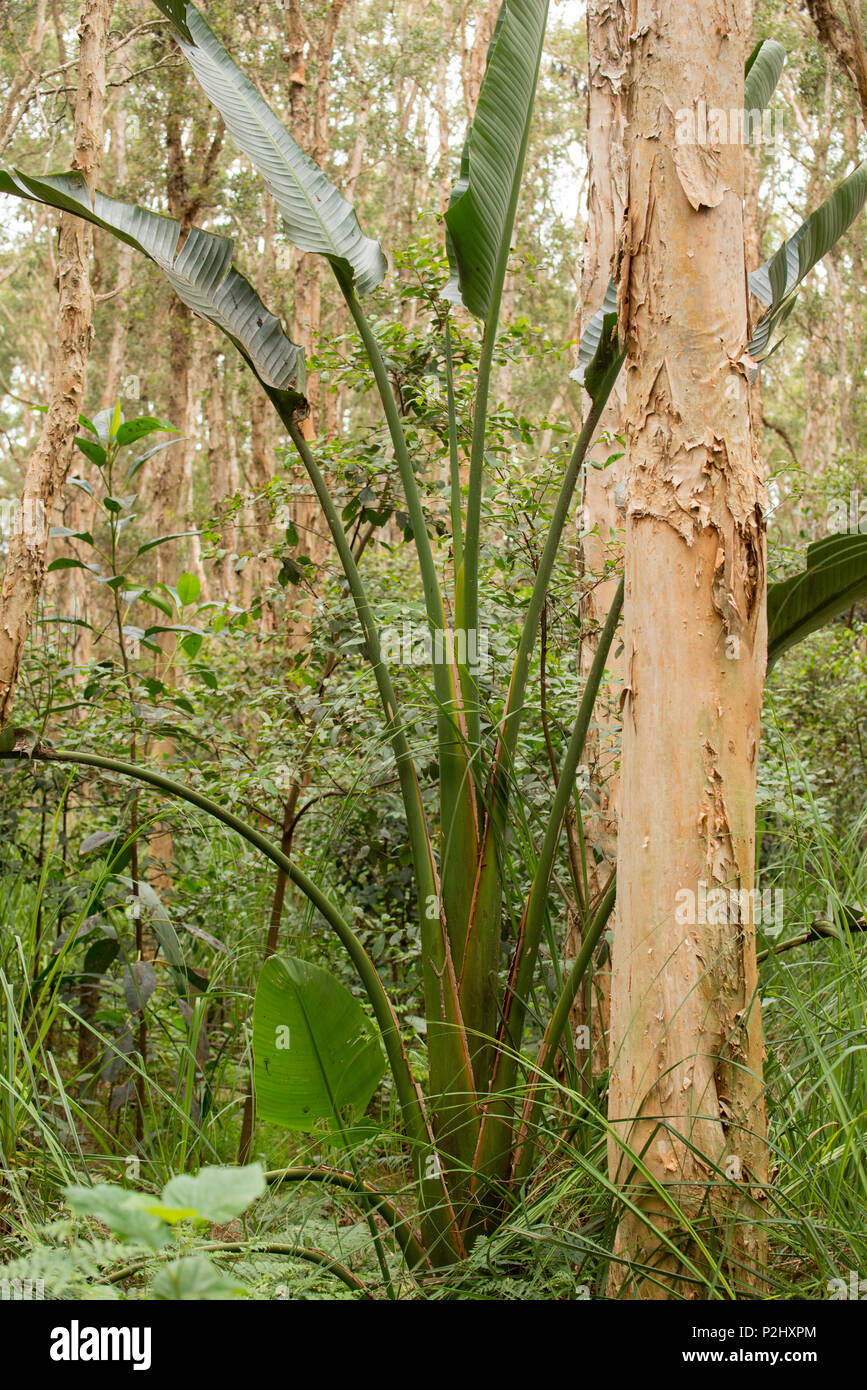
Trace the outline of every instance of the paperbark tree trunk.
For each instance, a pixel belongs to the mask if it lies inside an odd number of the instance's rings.
[[[220,534],[220,550],[225,552],[213,565],[213,574],[217,589],[215,598],[224,603],[235,601],[238,590],[238,576],[234,568],[238,545],[236,520],[227,515],[228,504],[240,487],[240,473],[234,441],[227,428],[224,378],[222,370],[213,381],[206,399],[209,498],[211,515],[219,520]],[[215,333],[211,333],[208,344],[212,362],[220,352]]]
[[[757,1199],[767,1178],[761,1035],[754,934],[755,779],[766,655],[764,494],[751,435],[747,373],[741,361],[748,335],[743,234],[743,147],[677,143],[676,112],[695,111],[699,100],[726,111],[742,109],[746,30],[743,0],[712,8],[700,0],[637,0],[630,34],[628,217],[623,231],[620,322],[627,334],[627,503],[624,719],[618,855],[618,935],[613,959],[609,1158],[611,1175],[636,1205],[621,1215],[610,1278],[614,1296],[653,1298],[706,1293],[686,1280],[684,1261],[663,1244],[670,1238],[700,1270],[708,1267],[680,1221],[636,1170],[633,1153],[700,1232],[732,1287],[759,1283],[766,1254]],[[725,907],[703,912],[702,894],[722,889]]]
[[[21,658],[43,584],[50,519],[71,465],[79,414],[83,408],[87,365],[92,333],[93,298],[88,271],[92,244],[91,229],[79,219],[61,213],[57,254],[58,309],[57,343],[48,408],[43,428],[26,468],[18,523],[10,540],[0,602],[0,728],[8,721],[15,694]],[[81,13],[77,92],[75,101],[73,165],[93,187],[98,170],[102,148],[105,98],[107,38],[115,0],[85,0]]]
[[[867,130],[867,52],[862,21],[856,0],[843,0],[846,22],[839,16],[830,0],[806,0],[806,8],[814,23],[819,40],[851,83],[859,102],[862,122]]]
[[[90,572],[73,567],[56,575],[57,594],[61,612],[80,620],[70,630],[70,663],[79,668],[78,680],[87,680],[86,668],[93,655],[93,632],[100,630],[99,601]],[[121,397],[121,380],[129,331],[129,322],[126,313],[120,311],[115,313],[102,387],[101,409],[112,410]],[[110,108],[106,112],[105,126],[111,130],[111,150],[114,157],[116,196],[122,196],[128,177],[126,131],[122,86],[112,112]],[[97,497],[78,488],[70,488],[63,514],[63,524],[75,533],[93,533]],[[132,280],[133,247],[119,242],[117,254],[117,276],[115,293],[123,293]],[[78,559],[88,562],[93,558],[83,543],[67,539],[64,548]],[[82,457],[76,460],[77,473],[92,483],[96,470]],[[70,711],[70,720],[75,723],[79,712]]]
[[[338,26],[346,6],[346,0],[331,0],[319,34],[313,34],[303,17],[299,0],[284,0],[286,35],[286,60],[289,70],[289,91],[293,138],[322,167],[329,149],[328,118],[331,70]],[[321,321],[321,258],[310,254],[299,255],[294,272],[291,338],[309,353],[314,353],[319,345]],[[320,509],[303,468],[296,469],[294,476],[296,499],[293,505],[293,521],[299,537],[299,554],[308,556],[317,568],[323,563],[330,547],[320,518]],[[287,610],[295,611],[286,633],[287,650],[296,654],[308,648],[316,593],[290,586],[287,590]],[[316,372],[308,371],[306,389],[309,413],[301,428],[310,441],[321,431],[325,411],[322,406],[320,377]],[[315,72],[315,91],[308,92],[308,62]]]
[[[625,209],[627,177],[625,133],[628,17],[624,0],[587,0],[588,65],[587,141],[588,159],[588,216],[582,265],[580,333],[602,303],[611,275],[616,273],[617,248]],[[625,521],[616,504],[625,467],[623,457],[605,466],[609,458],[621,450],[613,439],[624,430],[625,385],[620,377],[600,422],[600,437],[589,452],[582,493],[581,529],[589,533],[581,543],[581,608],[583,632],[579,648],[578,673],[587,675],[596,653],[599,631],[607,616],[619,581],[616,573],[605,577],[606,566],[622,561],[622,538]],[[622,680],[622,655],[616,656],[616,643],[607,664],[611,679],[603,686],[597,724],[586,744],[586,762],[598,800],[595,810],[584,816],[589,894],[592,900],[604,890],[616,864],[616,764],[620,741],[617,701]],[[571,1017],[573,1035],[579,1048],[587,1020],[595,1074],[608,1067],[607,1040],[610,987],[610,960],[603,960],[588,979],[588,991],[577,999]],[[570,960],[579,955],[586,903],[583,912],[570,913],[563,954]],[[609,922],[609,931],[615,931],[616,909]]]
[[[189,519],[195,446],[193,437],[198,423],[193,401],[190,377],[194,346],[193,313],[174,295],[169,305],[169,422],[182,432],[179,443],[157,455],[151,479],[152,519],[155,535],[160,536],[184,530]],[[226,130],[219,116],[212,132],[208,123],[195,122],[189,155],[185,142],[185,91],[189,82],[184,68],[177,73],[177,88],[170,93],[165,126],[167,161],[166,189],[169,214],[180,223],[179,246],[185,240],[210,191]],[[148,840],[151,863],[147,876],[154,889],[165,897],[171,893],[174,858],[173,838],[169,825],[157,824]],[[176,583],[180,566],[177,543],[155,547],[157,578],[162,583]],[[153,751],[155,757],[167,762],[174,756],[174,739],[156,740]],[[202,575],[197,545],[188,547],[189,563]],[[167,632],[158,638],[163,652],[174,647],[175,635]],[[168,684],[174,679],[171,662],[160,674]]]
[[[21,50],[18,71],[10,83],[3,106],[0,110],[0,153],[12,138],[40,80],[39,57],[46,30],[46,0],[37,0],[33,22],[29,35]]]
[[[466,113],[474,113],[483,79],[487,53],[501,6],[500,0],[487,0],[479,8],[472,21],[472,39],[468,37],[467,31],[469,20],[469,4],[464,3],[461,19],[464,42],[462,53],[462,73]]]
[[[800,457],[804,467],[802,506],[810,511],[817,505],[816,480],[835,457],[837,442],[837,416],[834,398],[834,379],[831,358],[828,315],[825,308],[813,304],[809,317],[804,358],[804,427]],[[812,151],[805,201],[807,211],[821,203],[828,195],[828,161],[832,129],[833,89],[831,69],[826,74],[819,108],[814,120],[804,117],[795,99],[790,104],[796,123]]]

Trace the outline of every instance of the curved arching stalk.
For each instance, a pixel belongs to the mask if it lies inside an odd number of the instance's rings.
[[[30,760],[86,766],[115,773],[142,782],[178,799],[186,801],[233,830],[279,867],[320,913],[341,941],[354,965],[379,1025],[408,1133],[413,1143],[425,1148],[430,1142],[428,1127],[420,1092],[404,1050],[394,1009],[373,963],[356,935],[339,910],[306,874],[262,833],[203,794],[146,767],[97,754],[50,749],[38,745],[32,750],[0,750],[0,758],[25,762]]]
[[[374,1198],[376,1208],[388,1223],[408,1266],[414,1273],[421,1265],[433,1272],[431,1261],[420,1239],[403,1213],[373,1185],[346,1172],[321,1166],[300,1166],[267,1171],[265,1177],[269,1186],[275,1187],[285,1183],[301,1183],[310,1182],[337,1187],[361,1199]]]
[[[440,814],[443,837],[441,853],[441,904],[445,942],[455,976],[463,977],[461,963],[473,910],[472,878],[479,850],[479,824],[476,779],[468,745],[458,658],[447,659],[434,648],[433,679],[436,703]],[[446,624],[444,605],[423,507],[402,421],[379,342],[349,277],[334,265],[335,276],[361,338],[371,368],[393,446],[414,539],[428,623],[433,643],[445,640]],[[446,1014],[445,1022],[453,1027],[459,1013],[475,1018],[488,1012],[492,1026],[497,1015],[493,992],[484,985],[465,991],[462,978],[460,999],[455,998],[456,1019]],[[452,1046],[435,1042],[430,1054],[434,1090],[439,1093],[456,1074]],[[442,992],[441,977],[430,975],[426,1000],[429,1020],[436,1017]],[[474,1125],[460,1124],[458,1148],[464,1162],[470,1158],[475,1142]],[[477,1050],[472,1060],[471,1090],[483,1087],[488,1077],[480,1071],[481,1059]],[[465,628],[466,643],[477,628]]]
[[[364,635],[368,655],[378,687],[397,768],[409,835],[416,885],[423,952],[425,996],[431,1064],[436,1075],[435,1094],[455,1093],[460,1096],[459,1109],[462,1122],[470,1111],[473,1124],[460,1123],[455,1129],[460,1147],[458,1156],[465,1166],[471,1161],[478,1128],[475,1082],[463,1018],[442,893],[415,768],[406,735],[399,718],[397,700],[388,670],[382,659],[377,625],[337,510],[315,458],[301,432],[292,409],[287,409],[278,393],[268,393],[308,473],[330,529]],[[440,1179],[433,1179],[438,1189],[443,1190]],[[431,1182],[419,1174],[420,1182]]]
[[[351,1290],[369,1301],[375,1301],[375,1297],[360,1278],[344,1265],[325,1252],[312,1247],[298,1246],[285,1241],[216,1241],[192,1248],[191,1253],[203,1254],[218,1253],[235,1255],[274,1254],[294,1258],[317,1265],[334,1275]],[[116,1284],[139,1273],[151,1262],[164,1262],[179,1252],[173,1250],[147,1256],[120,1268],[107,1276],[107,1283]]]

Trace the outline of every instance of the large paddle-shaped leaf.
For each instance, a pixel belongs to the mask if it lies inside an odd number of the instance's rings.
[[[264,385],[303,401],[304,351],[288,339],[277,317],[267,311],[249,282],[231,266],[234,243],[230,239],[192,228],[179,252],[180,224],[175,220],[96,192],[91,196],[83,176],[74,172],[35,178],[22,173],[0,170],[0,190],[71,213],[107,230],[146,255],[160,267],[175,292],[188,307],[223,330]]]
[[[253,1031],[255,1089],[259,1116],[296,1131],[311,1132],[321,1119],[336,1123],[343,1108],[349,1106],[359,1115],[368,1104],[384,1072],[384,1060],[378,1037],[357,1000],[328,972],[301,959],[272,957],[265,962],[257,988],[254,1008]]]
[[[761,40],[754,48],[745,66],[744,109],[748,112],[762,112],[766,109],[775,90],[785,62],[786,52],[782,45],[774,40]]]
[[[806,569],[786,580],[769,585],[767,602],[768,624],[768,671],[785,651],[861,599],[867,597],[867,534],[833,535],[808,547]]]
[[[185,15],[186,7],[186,0],[157,0],[159,7],[173,23],[180,32],[188,41],[192,42],[192,36],[187,28]]]
[[[504,0],[488,55],[484,78],[462,161],[461,176],[445,219],[457,273],[461,298],[467,310],[485,321],[498,312],[525,158],[548,12],[548,0]]]
[[[379,243],[363,235],[354,210],[314,161],[297,145],[260,94],[215,37],[198,11],[192,4],[179,4],[177,0],[154,0],[160,10],[174,22],[177,42],[205,93],[219,111],[235,143],[259,171],[281,212],[285,233],[300,250],[322,254],[342,268],[362,295],[376,288],[386,274],[387,264]],[[179,11],[184,13],[184,26],[178,24]]]
[[[752,292],[761,302],[769,306],[757,323],[748,351],[758,361],[766,354],[772,332],[792,310],[794,292],[805,276],[837,243],[859,214],[867,197],[867,162],[862,162],[837,188],[828,200],[809,216],[793,235],[783,243],[774,257],[749,275],[749,285]]]

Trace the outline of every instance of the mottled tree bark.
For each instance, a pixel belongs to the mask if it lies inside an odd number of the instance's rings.
[[[839,16],[830,0],[806,0],[806,8],[815,25],[818,38],[834,60],[838,67],[852,84],[859,102],[863,124],[867,130],[867,53],[860,13],[854,0],[842,0],[847,23]]]
[[[670,1236],[702,1268],[704,1258],[632,1162],[635,1153],[720,1259],[726,1278],[739,1287],[759,1282],[767,1255],[756,1201],[767,1178],[761,1036],[752,901],[755,848],[755,780],[766,655],[764,494],[751,435],[745,350],[748,329],[743,240],[743,147],[678,143],[674,113],[695,109],[699,99],[724,110],[742,109],[746,32],[743,0],[710,7],[701,0],[636,0],[630,34],[628,215],[623,234],[620,319],[628,334],[627,405],[625,692],[618,856],[618,920],[611,1008],[610,1173],[637,1207],[621,1212],[610,1291],[623,1297],[701,1296],[659,1234]],[[702,913],[702,890],[723,889],[725,909]]]
[[[71,465],[79,414],[83,408],[87,364],[92,332],[93,296],[88,275],[92,240],[90,228],[80,220],[61,213],[57,254],[58,305],[57,344],[46,419],[25,473],[18,524],[10,541],[0,600],[0,727],[9,720],[21,659],[43,583],[50,518]],[[98,170],[102,148],[106,77],[105,56],[114,0],[84,0],[79,31],[78,83],[75,102],[73,164],[92,187]]]
[[[331,0],[320,33],[313,35],[304,20],[298,0],[284,0],[286,35],[286,61],[289,71],[289,95],[293,138],[322,167],[329,148],[328,112],[331,68],[338,28],[347,0]],[[321,258],[303,253],[297,257],[293,283],[293,307],[291,338],[309,353],[317,351],[321,326]],[[293,478],[297,500],[293,503],[293,521],[299,537],[299,553],[308,556],[318,568],[325,560],[329,547],[318,504],[303,468],[298,467]],[[299,653],[308,647],[316,595],[302,588],[290,586],[287,590],[287,608],[293,608],[295,615],[287,627],[286,639],[289,652]],[[310,411],[301,428],[311,441],[322,428],[323,418],[330,413],[332,423],[337,424],[334,413],[323,410],[320,378],[317,372],[308,370],[306,392]],[[311,96],[308,90],[308,62],[315,70],[315,89]]]
[[[11,139],[38,85],[39,79],[38,60],[46,30],[46,0],[37,0],[36,8],[32,26],[26,42],[20,51],[18,69],[9,87],[3,107],[0,111],[0,153]]]
[[[467,42],[467,29],[470,5],[464,3],[461,18],[461,28],[464,35],[464,46],[462,52],[462,70],[465,106],[468,115],[475,111],[483,78],[487,53],[501,6],[501,0],[487,0],[473,20],[472,38]]]

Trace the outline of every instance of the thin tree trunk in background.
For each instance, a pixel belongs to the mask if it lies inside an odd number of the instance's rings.
[[[613,273],[627,195],[625,82],[627,66],[629,23],[624,0],[589,0],[587,11],[588,65],[587,144],[588,156],[588,216],[582,265],[579,336],[601,304]],[[625,384],[621,375],[603,414],[597,441],[591,448],[584,474],[581,529],[589,533],[581,543],[582,629],[578,661],[579,674],[586,677],[595,656],[599,631],[609,612],[619,580],[617,573],[605,578],[606,565],[621,568],[624,519],[616,504],[626,465],[622,457],[605,466],[611,455],[622,451],[614,438],[624,430]],[[623,679],[623,662],[616,643],[606,663],[610,676],[601,689],[597,725],[588,738],[585,757],[599,805],[584,817],[589,898],[594,901],[607,885],[616,863],[616,760],[619,752],[620,724],[617,702]],[[571,1018],[574,1038],[590,1017],[593,1072],[598,1074],[608,1066],[607,1034],[610,1003],[610,961],[606,959],[588,976],[587,993],[576,999]],[[582,913],[569,913],[564,950],[566,960],[577,958],[582,942]],[[609,921],[609,931],[615,934],[616,908]]]
[[[760,150],[751,142],[745,148],[744,181],[744,241],[747,273],[751,272],[763,263],[762,246],[763,241],[759,213],[759,190]],[[751,424],[754,441],[764,464],[764,432],[761,372],[751,386],[750,393]],[[747,50],[751,52],[755,39],[755,0],[745,0],[744,17]],[[748,301],[751,325],[759,318],[763,308],[760,302],[750,295]]]
[[[169,422],[182,432],[182,438],[176,445],[155,456],[150,476],[154,532],[159,535],[185,529],[194,462],[197,413],[192,400],[190,370],[193,357],[194,332],[192,311],[173,295],[169,307]],[[175,89],[169,94],[165,123],[165,135],[167,155],[166,190],[169,215],[180,223],[179,249],[209,196],[226,129],[220,117],[212,130],[209,120],[194,119],[192,136],[185,135],[188,122],[186,102],[191,82],[184,67],[174,73]],[[179,560],[177,544],[156,547],[158,580],[170,583],[176,579]]]
[[[17,684],[20,661],[43,584],[50,519],[71,465],[79,414],[83,409],[87,364],[92,332],[93,298],[88,271],[93,237],[87,223],[61,213],[57,254],[59,298],[57,329],[58,339],[46,419],[25,473],[19,522],[10,540],[0,602],[0,727],[8,721]],[[93,187],[102,151],[106,76],[105,57],[114,0],[86,0],[81,12],[77,91],[75,100],[73,165]]]
[[[864,237],[857,235],[850,239],[848,250],[851,266],[849,289],[850,325],[847,335],[850,359],[848,381],[841,384],[841,391],[845,390],[846,399],[843,414],[843,449],[848,458],[857,459],[862,446],[863,386],[865,378],[864,339],[864,317],[862,309],[865,299]],[[845,145],[849,167],[854,167],[858,159],[858,128],[856,119],[850,118],[845,123]]]
[[[213,572],[217,587],[216,598],[225,603],[232,602],[237,594],[238,580],[232,557],[237,551],[236,524],[225,514],[226,502],[238,492],[240,480],[237,469],[237,460],[230,446],[223,391],[225,386],[224,375],[221,370],[212,383],[206,399],[206,413],[208,444],[208,471],[210,512],[220,525],[220,550],[226,552],[214,563]],[[217,350],[215,335],[211,334],[208,338],[212,361]]]
[[[126,313],[120,311],[115,314],[108,354],[101,403],[102,409],[112,408],[121,396],[121,375],[142,376],[138,372],[126,370],[126,352],[129,330],[129,320]],[[128,178],[126,116],[123,97],[123,87],[119,92],[112,119],[112,141],[111,146],[115,167],[115,196],[123,198]],[[133,271],[133,248],[124,242],[117,242],[117,288],[123,292],[131,284]]]
[[[486,57],[501,6],[501,0],[487,0],[485,6],[473,20],[473,36],[471,42],[467,41],[469,3],[465,3],[463,8],[461,30],[464,36],[462,55],[462,67],[465,109],[468,115],[475,110],[484,73]]]
[[[84,621],[71,627],[70,662],[83,669],[92,658],[93,644],[92,628],[98,621],[96,605],[98,601],[91,576],[86,570],[74,568],[59,573],[56,577],[58,600],[61,611]],[[121,377],[129,331],[127,314],[119,310],[114,316],[100,405],[102,409],[112,410],[120,399]],[[114,157],[116,196],[121,196],[128,178],[126,131],[123,98],[124,89],[120,86],[114,110],[104,123],[111,128],[111,150]],[[96,498],[77,487],[70,489],[63,515],[64,525],[76,533],[93,533]],[[133,248],[124,242],[118,242],[116,291],[123,293],[132,280]],[[86,562],[93,558],[79,542],[66,539],[67,552]],[[90,482],[94,470],[83,456],[75,462],[78,473]]]
[[[814,23],[819,40],[851,84],[860,105],[862,122],[867,130],[867,59],[862,22],[855,0],[842,0],[849,27],[841,19],[830,0],[806,0],[806,8]]]
[[[804,358],[804,428],[801,451],[801,457],[805,473],[804,492],[808,505],[815,500],[813,481],[833,459],[836,452],[837,423],[832,388],[833,376],[829,358],[828,321],[826,312],[814,303],[810,315]],[[802,133],[812,146],[812,156],[805,201],[807,209],[815,207],[827,196],[827,170],[831,131],[830,126],[833,97],[832,75],[830,69],[826,73],[821,106],[817,118],[815,132],[802,115],[796,101],[790,104]]]
[[[610,1277],[612,1295],[654,1299],[689,1292],[681,1263],[657,1232],[684,1240],[683,1228],[619,1146],[625,1143],[723,1259],[727,1278],[740,1288],[760,1282],[767,1250],[753,1193],[767,1182],[761,1030],[752,903],[755,850],[755,781],[766,656],[764,494],[751,439],[747,373],[740,360],[748,337],[743,237],[743,148],[732,143],[717,149],[675,142],[675,112],[695,109],[700,98],[723,110],[742,110],[746,35],[742,0],[718,11],[699,1],[638,0],[630,24],[628,220],[624,228],[620,320],[627,335],[627,505],[624,723],[618,849],[618,924],[612,983],[609,1165],[611,1176],[636,1206],[621,1213]],[[700,908],[702,890],[724,889],[728,922],[707,926]],[[688,1257],[707,1267],[691,1243]]]
[[[286,39],[285,59],[289,69],[289,95],[292,131],[295,140],[322,168],[326,160],[330,141],[328,123],[331,71],[338,28],[347,0],[331,0],[320,35],[314,36],[305,22],[299,0],[284,0]],[[318,350],[321,326],[321,257],[301,253],[296,262],[293,286],[293,311],[290,337],[310,354]],[[293,506],[293,521],[299,537],[299,553],[308,556],[317,569],[323,564],[330,546],[321,522],[320,509],[303,468],[294,472],[296,500]],[[309,644],[316,595],[298,586],[287,587],[287,611],[294,611],[286,633],[287,649],[295,653],[303,651]],[[321,382],[318,373],[308,370],[306,392],[310,412],[302,427],[307,438],[312,440],[322,428]],[[312,99],[308,90],[308,61],[315,65],[316,83]],[[331,419],[338,424],[332,407]]]
[[[449,204],[453,179],[451,164],[449,111],[448,106],[448,83],[449,49],[444,41],[437,60],[436,81],[436,107],[438,126],[438,151],[439,155],[437,169],[438,199],[437,205],[439,214],[444,216]]]
[[[330,92],[330,75],[337,30],[347,0],[332,0],[320,35],[316,38],[311,34],[303,16],[299,0],[284,0],[286,39],[285,59],[289,69],[289,96],[292,131],[295,141],[322,167],[329,149],[328,108]],[[298,256],[294,278],[293,321],[292,338],[308,352],[315,351],[319,337],[321,306],[320,257],[303,253]],[[310,405],[310,414],[303,427],[308,438],[315,437],[320,395],[320,384],[317,372],[308,372],[306,396]],[[308,93],[308,58],[315,65],[316,83],[312,101]]]
[[[10,141],[39,82],[39,57],[46,30],[46,0],[37,0],[34,21],[27,40],[19,55],[18,72],[11,82],[6,99],[0,115],[0,154]]]
[[[190,376],[194,348],[192,311],[174,295],[169,305],[169,422],[182,432],[180,442],[156,455],[150,484],[153,507],[152,526],[157,537],[186,529],[189,521],[195,451],[194,437],[198,421],[193,405]],[[184,142],[184,95],[189,83],[185,68],[176,73],[177,89],[170,94],[165,124],[167,156],[166,189],[169,214],[180,223],[179,248],[184,242],[209,192],[226,130],[220,117],[212,134],[200,124],[195,124],[190,160]],[[149,880],[156,891],[164,895],[171,893],[174,850],[171,829],[160,823],[149,838]],[[156,547],[157,581],[172,585],[178,578],[179,564],[177,542]],[[174,755],[174,739],[160,739],[153,746],[154,757],[167,763]],[[158,636],[163,654],[175,647],[175,634],[168,633]],[[171,663],[160,674],[168,685],[174,677]],[[197,549],[189,547],[190,563],[195,563]]]

